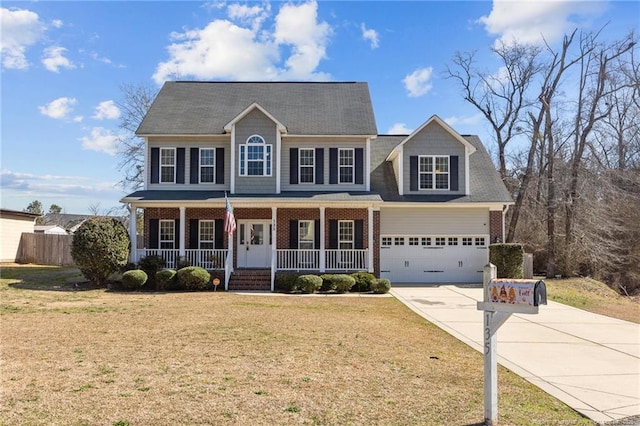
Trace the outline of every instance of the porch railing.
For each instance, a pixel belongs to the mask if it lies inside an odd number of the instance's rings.
[[[276,269],[281,270],[320,270],[320,263],[321,251],[308,249],[277,249]],[[325,251],[325,270],[368,270],[368,249],[354,249],[350,250],[342,249],[330,249]]]
[[[220,269],[224,269],[227,253],[227,249],[186,249],[185,256],[190,265],[202,267],[209,270]],[[136,249],[134,261],[137,262],[141,259],[148,256],[159,256],[165,259],[165,268],[175,269],[180,256],[178,249]]]

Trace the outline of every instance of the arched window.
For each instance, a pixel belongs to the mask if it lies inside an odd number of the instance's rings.
[[[246,143],[239,146],[239,166],[240,176],[272,176],[272,171],[271,159],[272,155],[272,145],[266,144],[264,139],[258,135],[252,135],[247,139]]]

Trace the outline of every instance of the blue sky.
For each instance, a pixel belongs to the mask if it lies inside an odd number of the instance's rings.
[[[144,83],[159,87],[166,79],[241,80],[368,81],[379,133],[408,133],[436,113],[462,134],[479,134],[492,151],[488,130],[475,110],[464,101],[455,82],[444,77],[455,51],[477,51],[483,67],[489,72],[499,71],[489,48],[498,40],[540,43],[542,33],[550,43],[557,43],[565,32],[578,28],[595,31],[608,22],[604,38],[616,38],[640,25],[640,3],[633,1],[602,2],[524,1],[488,1],[434,1],[244,2],[104,1],[100,2],[4,1],[1,6],[1,207],[20,211],[37,198],[47,210],[51,204],[60,205],[65,213],[87,213],[92,205],[103,212],[120,205],[118,200],[127,193],[116,185],[123,175],[118,169],[117,143],[119,116],[120,85]]]

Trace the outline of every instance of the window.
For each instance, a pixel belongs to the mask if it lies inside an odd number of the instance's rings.
[[[432,242],[430,237],[422,237],[421,242],[422,245],[425,246],[431,246]]]
[[[392,244],[392,238],[390,237],[382,237],[382,246],[391,246]]]
[[[299,151],[299,183],[314,183],[315,171],[315,149],[311,148],[300,148]]]
[[[354,155],[354,149],[344,148],[339,148],[339,174],[338,172],[339,179],[339,183],[354,183],[354,170],[355,166]]]
[[[457,246],[458,244],[458,238],[456,237],[449,237],[448,240],[448,245],[453,246]]]
[[[463,237],[462,240],[462,245],[465,246],[469,246],[473,245],[473,239],[470,237]]]
[[[485,238],[483,237],[476,237],[475,240],[475,245],[478,246],[484,246],[486,245]]]
[[[405,241],[403,237],[395,237],[394,240],[394,245],[399,246],[403,246]]]
[[[175,220],[160,220],[159,225],[159,249],[173,249],[175,241]]]
[[[176,156],[176,148],[160,148],[160,183],[175,183]]]
[[[409,245],[411,246],[415,246],[419,245],[419,238],[417,237],[409,237]]]
[[[419,156],[418,179],[419,185],[419,189],[449,189],[449,156]]]
[[[298,223],[298,239],[299,237],[298,246],[299,249],[314,249],[314,239],[315,235],[314,228],[314,220],[299,220]]]
[[[338,247],[341,249],[354,249],[354,221],[338,221]]]
[[[247,143],[240,145],[239,163],[240,176],[271,176],[272,172],[271,157],[272,145],[267,145],[262,137],[257,135],[253,135],[247,139]]]
[[[215,149],[206,148],[201,148],[199,157],[200,159],[200,183],[214,183],[215,175]]]
[[[438,246],[442,246],[446,245],[446,239],[443,237],[436,237],[435,241],[435,245]]]
[[[214,230],[215,228],[213,220],[199,220],[199,249],[214,249],[215,247]]]

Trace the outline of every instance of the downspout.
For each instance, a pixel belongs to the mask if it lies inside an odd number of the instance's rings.
[[[511,205],[507,204],[505,205],[504,205],[502,213],[502,240],[505,244],[507,242],[506,239],[506,232],[505,234],[506,228],[505,230],[506,215]]]

